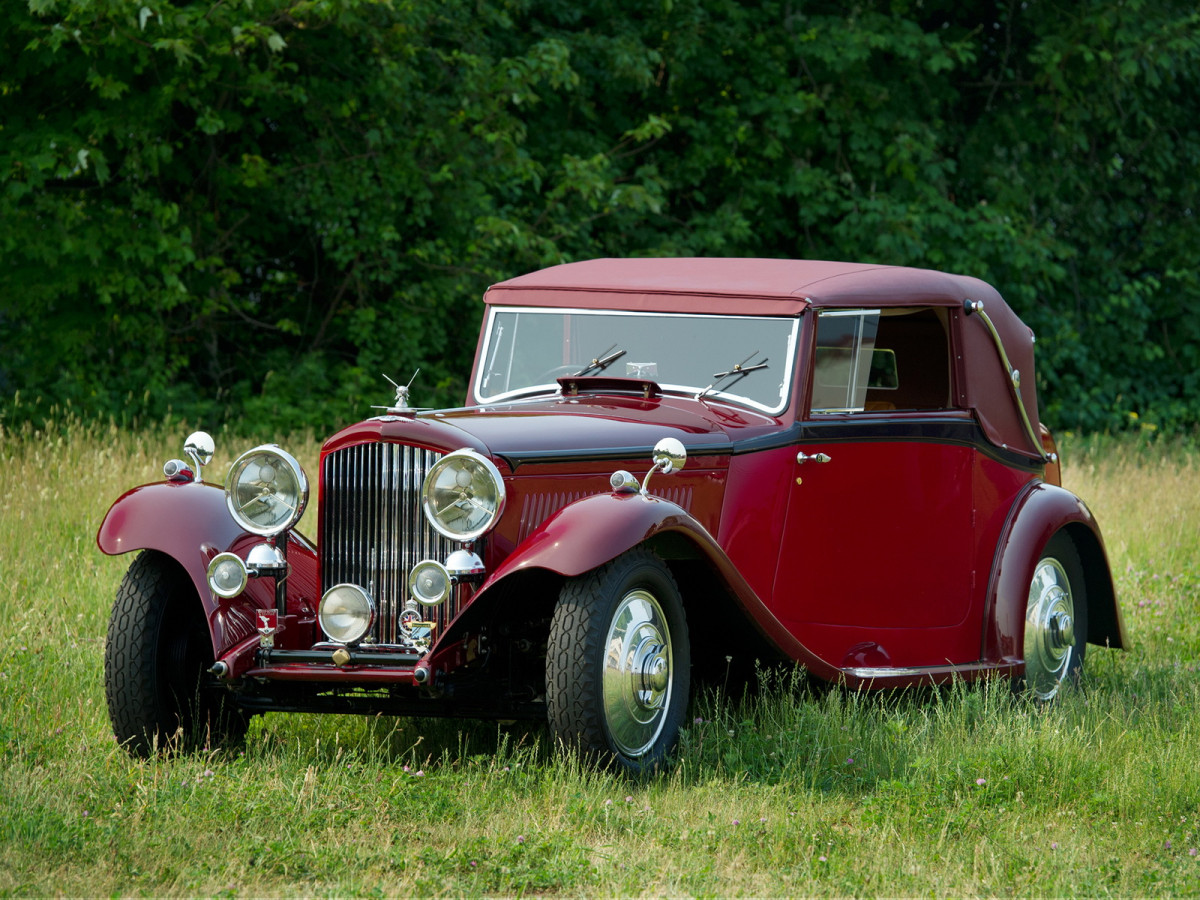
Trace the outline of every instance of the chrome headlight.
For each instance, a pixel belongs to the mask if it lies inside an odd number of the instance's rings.
[[[212,559],[207,568],[207,577],[210,588],[218,596],[226,599],[238,596],[245,590],[249,575],[247,566],[235,553],[225,552],[219,554]]]
[[[416,564],[411,571],[408,580],[409,593],[412,598],[423,605],[432,606],[443,603],[450,595],[454,583],[451,575],[445,566],[433,560],[425,560]]]
[[[274,536],[294,526],[302,516],[308,497],[308,481],[303,469],[293,457],[275,445],[264,445],[246,452],[235,461],[228,475],[225,488],[227,505],[236,522],[247,532],[264,536]]]
[[[368,633],[375,619],[375,606],[370,596],[360,586],[349,584],[338,584],[325,592],[318,606],[318,621],[323,632],[332,642],[348,644],[358,641]]]
[[[491,461],[473,450],[463,449],[446,455],[433,465],[425,479],[422,492],[424,512],[431,525],[444,536],[457,541],[472,541],[492,528],[502,512],[505,500],[505,485],[499,470]]]

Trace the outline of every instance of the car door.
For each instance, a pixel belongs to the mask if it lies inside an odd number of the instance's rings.
[[[979,652],[979,622],[971,623],[975,580],[972,478],[974,451],[969,437],[975,429],[969,412],[954,407],[948,317],[945,309],[900,309],[819,312],[810,367],[809,410],[800,429],[773,593],[774,611],[799,640],[824,659],[837,666],[930,666],[976,660]]]

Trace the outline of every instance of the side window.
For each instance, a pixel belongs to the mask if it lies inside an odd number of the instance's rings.
[[[813,368],[812,411],[826,413],[862,411],[870,379],[871,366],[880,313],[872,311],[837,311],[820,313],[817,328],[817,345]]]
[[[821,311],[817,324],[817,343],[813,369],[811,411],[815,414],[855,413],[900,410],[927,410],[951,408],[948,314],[942,308],[907,308]]]

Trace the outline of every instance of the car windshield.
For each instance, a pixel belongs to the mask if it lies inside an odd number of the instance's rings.
[[[786,408],[799,319],[786,317],[726,316],[554,309],[493,307],[490,311],[475,388],[477,397],[485,402],[558,389],[556,378],[582,374],[655,380],[665,391],[685,392],[742,404],[773,414]],[[735,378],[720,378],[744,359],[752,359],[757,369]]]

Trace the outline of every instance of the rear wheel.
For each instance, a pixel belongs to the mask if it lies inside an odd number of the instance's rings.
[[[588,756],[613,763],[632,774],[653,771],[666,759],[676,742],[690,694],[690,654],[686,623],[678,587],[667,566],[651,551],[639,548],[628,552],[605,565],[564,584],[551,625],[547,656],[547,700],[550,726],[560,740]]]
[[[1063,683],[1077,682],[1082,674],[1087,638],[1087,603],[1082,568],[1077,551],[1069,537],[1060,532],[1048,543],[1035,568],[1028,593],[1024,639],[1025,674],[1023,679],[1024,687],[1039,700],[1053,700]]]
[[[213,663],[211,642],[198,597],[185,572],[169,557],[154,551],[144,551],[134,560],[120,585],[111,615],[105,651],[105,689],[110,718],[116,739],[132,753],[144,756],[156,752],[235,743],[245,734],[248,719],[244,712],[236,708],[225,691],[211,683],[206,671]]]

